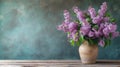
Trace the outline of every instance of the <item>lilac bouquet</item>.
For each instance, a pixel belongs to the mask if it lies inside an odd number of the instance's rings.
[[[99,45],[102,47],[104,47],[110,44],[111,40],[116,37],[119,36],[120,33],[117,30],[116,32],[117,26],[115,22],[115,19],[112,17],[110,15],[107,11],[107,3],[106,2],[102,3],[102,4],[99,10],[98,11],[97,13],[96,11],[93,7],[89,7],[87,11],[81,11],[78,7],[74,6],[76,7],[73,7],[73,11],[75,15],[74,19],[72,19],[71,15],[70,17],[70,12],[68,10],[64,10],[64,19],[65,19],[62,24],[57,27],[58,30],[61,30],[67,33],[68,38],[71,44],[72,45],[76,44],[80,45],[83,41],[87,40],[90,44],[94,44]]]

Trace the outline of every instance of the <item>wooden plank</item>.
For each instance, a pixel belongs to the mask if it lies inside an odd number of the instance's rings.
[[[0,64],[1,62],[12,63],[23,63],[21,62],[25,63],[23,62],[27,63],[31,62],[36,63],[40,63],[38,62],[42,63],[47,62],[48,63],[52,63],[50,62],[55,63],[60,63],[67,62],[67,63],[71,62],[76,63],[77,62],[81,62],[81,60],[0,60]],[[113,62],[114,63],[115,62],[120,63],[120,60],[97,60],[97,62]]]
[[[119,65],[51,65],[47,64],[49,65],[31,65],[33,66],[29,65],[0,65],[0,67],[120,67]]]
[[[81,61],[79,60],[0,60],[0,64],[5,63],[22,63],[20,64],[25,63],[81,63]],[[97,64],[107,64],[105,63],[109,64],[113,63],[111,64],[117,64],[115,63],[119,64],[120,62],[120,60],[97,60]]]
[[[95,64],[82,64],[80,60],[0,60],[0,67],[120,67],[120,60],[97,60],[97,63]]]

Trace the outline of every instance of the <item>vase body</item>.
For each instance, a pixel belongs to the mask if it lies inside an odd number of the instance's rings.
[[[88,43],[88,41],[84,41],[80,46],[79,48],[79,52],[81,60],[82,63],[87,64],[91,64],[96,63],[96,59],[98,54],[98,46],[93,44],[93,45]]]

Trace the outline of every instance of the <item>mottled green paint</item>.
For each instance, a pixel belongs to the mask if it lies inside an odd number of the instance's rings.
[[[62,32],[57,30],[56,27],[58,25],[62,23],[63,17],[62,13],[64,9],[69,9],[69,10],[73,7],[71,6],[78,5],[83,11],[83,9],[87,9],[88,6],[91,5],[96,8],[99,8],[100,4],[105,1],[105,0],[0,0],[0,59],[30,59],[34,60],[38,59],[42,60],[43,59],[79,59],[78,48],[79,47],[74,47],[70,46],[70,44],[67,40],[66,36],[67,35]],[[99,48],[99,52],[98,59],[120,59],[120,37],[116,38],[117,39],[112,40],[112,45],[106,48]],[[120,0],[106,0],[107,1],[109,9],[109,10],[113,16],[117,19],[118,29],[120,32],[120,6]]]

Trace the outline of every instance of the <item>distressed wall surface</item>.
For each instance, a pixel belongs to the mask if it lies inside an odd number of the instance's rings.
[[[87,9],[88,6],[91,5],[96,8],[99,8],[99,5],[105,0],[0,0],[0,59],[33,59],[31,60],[42,59],[79,59],[78,48],[79,47],[72,47],[67,41],[66,35],[62,32],[57,30],[56,27],[58,25],[62,23],[63,17],[62,13],[64,9],[70,9],[75,5],[79,6],[82,9]],[[105,48],[99,48],[99,52],[98,59],[120,59],[120,36],[112,41],[112,45],[104,49]],[[120,6],[120,0],[106,0],[108,3],[109,10],[113,16],[117,19],[117,24],[119,25],[119,29],[118,29],[120,32]]]

